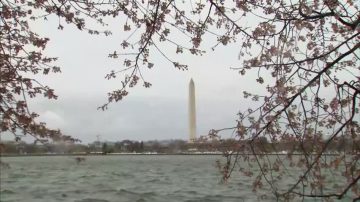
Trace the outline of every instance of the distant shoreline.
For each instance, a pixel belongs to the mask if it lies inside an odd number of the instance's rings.
[[[0,154],[0,157],[30,157],[37,156],[41,157],[46,156],[137,156],[156,156],[154,155],[163,156],[168,155],[187,156],[191,155],[198,156],[205,155],[210,156],[214,156],[225,155],[222,153],[110,153],[106,154],[98,153],[92,153],[88,154],[84,153],[73,153],[69,154]],[[266,154],[256,154],[259,155],[277,155],[284,156],[288,154],[284,153],[268,153]],[[337,156],[341,154],[339,154],[333,153],[335,154],[328,153],[322,155],[327,156]],[[304,155],[300,153],[299,154],[295,153],[291,155],[293,155],[297,156],[298,155]],[[246,154],[244,155],[254,155],[250,153]],[[354,154],[348,154],[351,155],[356,155]],[[312,154],[315,155],[317,154]]]
[[[162,155],[223,155],[223,153],[210,153],[212,154],[206,153],[172,153],[159,153],[155,154],[137,153],[120,153],[100,154],[93,153],[89,154],[1,154],[0,157],[18,157],[37,156],[153,156],[157,155],[161,156]]]

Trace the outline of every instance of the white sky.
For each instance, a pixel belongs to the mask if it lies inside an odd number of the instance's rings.
[[[105,75],[114,69],[118,70],[122,68],[123,60],[115,60],[107,57],[109,53],[123,51],[119,44],[130,34],[123,31],[123,23],[119,22],[119,18],[108,21],[110,26],[106,28],[112,31],[113,35],[107,37],[90,35],[86,32],[81,32],[73,26],[65,25],[63,32],[57,29],[57,18],[49,18],[48,22],[40,21],[34,24],[34,30],[41,35],[50,39],[45,53],[49,56],[58,57],[57,65],[61,67],[62,73],[36,77],[44,84],[53,88],[59,97],[56,101],[39,98],[30,100],[30,109],[40,114],[39,120],[47,123],[49,127],[61,129],[64,133],[80,139],[85,143],[96,141],[96,136],[100,134],[101,140],[114,141],[120,141],[126,139],[137,140],[188,139],[188,85],[190,78],[194,79],[196,92],[197,122],[197,135],[206,135],[210,129],[234,126],[238,111],[247,109],[250,103],[242,98],[244,91],[256,91],[256,71],[243,77],[229,67],[238,67],[242,64],[238,61],[239,47],[235,45],[224,47],[220,44],[214,52],[209,48],[216,43],[216,37],[209,40],[205,39],[205,48],[207,52],[204,56],[180,55],[175,55],[175,48],[164,47],[163,51],[171,58],[189,66],[189,71],[181,71],[177,69],[157,52],[152,52],[151,60],[156,64],[152,70],[143,69],[143,74],[146,80],[152,83],[152,87],[147,89],[140,85],[130,91],[129,95],[122,101],[110,105],[107,111],[96,110],[107,100],[107,93],[121,87],[121,78],[106,80]],[[232,135],[229,131],[227,135]]]
[[[236,115],[240,108],[245,109],[249,106],[242,97],[242,91],[251,90],[256,86],[255,77],[243,77],[229,67],[239,67],[238,47],[225,47],[219,46],[216,51],[206,50],[207,54],[201,57],[195,57],[190,55],[180,56],[173,54],[174,50],[169,50],[174,59],[181,58],[181,62],[189,65],[189,71],[182,71],[178,70],[158,53],[154,52],[152,59],[156,65],[151,71],[143,70],[144,78],[152,83],[152,87],[147,89],[140,85],[130,91],[129,95],[122,101],[112,104],[107,111],[97,110],[97,107],[105,103],[108,92],[121,86],[121,77],[108,81],[103,77],[113,69],[121,69],[123,60],[116,60],[108,58],[108,54],[116,50],[121,51],[120,43],[129,34],[123,32],[114,25],[108,27],[113,33],[110,37],[89,35],[85,32],[81,32],[70,26],[66,26],[63,31],[57,30],[57,23],[50,22],[36,25],[42,35],[51,39],[46,50],[47,55],[60,57],[57,63],[62,69],[62,73],[38,78],[44,83],[54,88],[59,98],[55,101],[48,101],[45,97],[29,101],[31,109],[39,113],[41,121],[47,122],[50,127],[59,128],[66,134],[80,139],[85,143],[94,141],[99,134],[102,140],[119,141],[126,139],[140,140],[183,139],[188,139],[188,84],[190,77],[194,79],[196,91],[197,117],[197,129],[198,135],[206,135],[210,129],[235,126]]]
[[[107,20],[109,27],[101,28],[87,20],[88,27],[95,27],[112,31],[113,35],[107,37],[103,36],[90,35],[85,31],[81,32],[76,28],[63,22],[64,30],[58,30],[57,18],[53,16],[46,22],[40,20],[33,24],[33,30],[43,36],[51,39],[45,51],[47,56],[58,57],[57,65],[61,67],[62,73],[45,76],[37,76],[38,80],[54,89],[58,96],[58,100],[48,100],[44,98],[38,98],[30,100],[30,109],[40,114],[39,120],[47,122],[49,127],[61,129],[64,133],[82,140],[84,144],[96,140],[96,136],[100,134],[101,140],[114,141],[120,141],[125,139],[138,140],[188,139],[188,86],[190,79],[194,79],[196,92],[197,124],[197,135],[206,135],[210,129],[217,129],[236,125],[237,113],[251,107],[255,104],[243,98],[243,91],[258,93],[264,92],[264,85],[260,86],[256,81],[257,69],[247,72],[244,77],[229,67],[241,67],[241,62],[238,58],[241,41],[225,46],[219,45],[214,52],[210,49],[216,42],[216,37],[205,36],[202,47],[207,52],[204,56],[180,55],[175,54],[176,47],[163,44],[159,46],[166,55],[173,60],[188,65],[189,71],[181,71],[177,69],[158,52],[152,50],[150,60],[156,65],[150,70],[145,68],[142,72],[146,80],[153,84],[151,88],[144,88],[141,83],[130,91],[129,95],[122,101],[110,105],[107,111],[96,110],[107,101],[107,93],[121,87],[121,76],[110,81],[103,78],[112,70],[120,70],[123,66],[123,58],[115,60],[108,57],[109,53],[116,51],[120,54],[123,50],[120,44],[131,33],[123,31],[123,18],[120,16],[115,19]],[[190,44],[183,36],[175,33],[170,39]],[[255,18],[250,17],[251,21],[240,25],[246,27],[252,27],[257,23]],[[268,84],[272,82],[271,76],[263,72],[262,76]],[[222,135],[230,136],[232,131]],[[5,138],[14,138],[10,136]]]

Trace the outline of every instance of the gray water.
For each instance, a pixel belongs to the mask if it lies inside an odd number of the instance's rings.
[[[11,168],[1,168],[0,180],[0,201],[7,202],[50,202],[54,201],[87,202],[160,202],[177,201],[181,202],[204,201],[208,202],[217,201],[235,202],[248,201],[275,201],[274,197],[265,186],[256,193],[252,191],[254,179],[243,176],[238,172],[234,172],[232,178],[226,183],[221,183],[221,175],[216,165],[216,160],[224,161],[221,156],[163,155],[131,155],[127,156],[87,156],[86,161],[77,164],[74,158],[70,156],[36,157],[2,157],[1,160],[9,164]],[[284,187],[291,185],[283,182]]]
[[[252,185],[249,179],[238,180],[234,179],[225,184],[221,182],[221,176],[215,162],[220,156],[139,156],[86,156],[86,161],[79,164],[75,162],[74,157],[61,156],[47,157],[12,157],[2,158],[2,161],[10,163],[11,169],[2,168],[0,177],[1,181],[0,196],[0,201],[8,202],[13,201],[43,202],[60,201],[83,202],[117,202],[174,201],[255,201],[260,198],[266,200],[266,196],[260,194],[256,195],[252,191]]]

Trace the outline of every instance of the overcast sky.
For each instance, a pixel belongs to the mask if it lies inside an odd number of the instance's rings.
[[[54,88],[59,98],[55,101],[49,101],[44,98],[37,98],[30,101],[30,108],[40,114],[39,120],[46,122],[49,127],[61,129],[64,133],[80,139],[85,143],[93,142],[99,134],[101,141],[120,141],[126,139],[139,140],[188,139],[188,86],[190,79],[194,78],[196,93],[197,121],[197,135],[206,135],[210,129],[234,126],[238,111],[249,108],[250,103],[242,98],[242,91],[256,90],[255,75],[251,73],[245,77],[240,76],[237,71],[231,70],[230,67],[237,67],[241,65],[238,59],[239,48],[235,46],[219,47],[213,52],[209,48],[217,41],[205,42],[207,54],[201,57],[196,57],[189,55],[177,56],[174,49],[164,49],[171,57],[189,65],[189,71],[182,71],[178,70],[158,53],[154,52],[152,56],[155,66],[152,70],[144,70],[143,73],[146,80],[152,83],[152,88],[144,89],[141,84],[130,91],[129,95],[122,101],[110,105],[107,111],[97,110],[97,107],[105,103],[108,92],[121,87],[121,78],[108,81],[103,77],[113,69],[118,70],[122,68],[122,60],[109,59],[107,55],[115,50],[121,51],[120,44],[129,33],[122,32],[122,24],[113,19],[109,28],[113,33],[110,37],[89,35],[85,32],[81,32],[71,26],[66,26],[63,31],[57,30],[57,22],[50,18],[48,23],[39,23],[34,27],[39,33],[51,39],[46,50],[47,55],[59,57],[57,64],[62,67],[62,73],[38,78],[41,82]]]

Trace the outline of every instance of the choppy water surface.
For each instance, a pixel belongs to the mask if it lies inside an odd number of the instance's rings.
[[[261,192],[252,193],[252,179],[242,176],[237,171],[229,182],[225,184],[220,182],[221,176],[215,163],[217,159],[223,160],[221,156],[169,156],[163,155],[145,156],[135,155],[133,156],[87,156],[86,161],[77,164],[74,157],[65,156],[43,157],[3,157],[1,160],[10,164],[11,169],[1,168],[0,201],[8,202],[12,201],[41,202],[63,201],[78,202],[139,202],[154,201],[158,202],[179,201],[189,202],[194,201],[228,201],[271,201],[275,200],[265,186]]]
[[[251,182],[233,180],[226,184],[220,183],[221,176],[214,162],[222,156],[87,156],[86,161],[79,164],[75,162],[74,157],[60,156],[53,157],[10,157],[1,159],[11,165],[10,169],[1,168],[1,176],[0,201],[29,201],[40,202],[63,201],[86,202],[159,201],[241,201],[257,200],[251,190]]]

